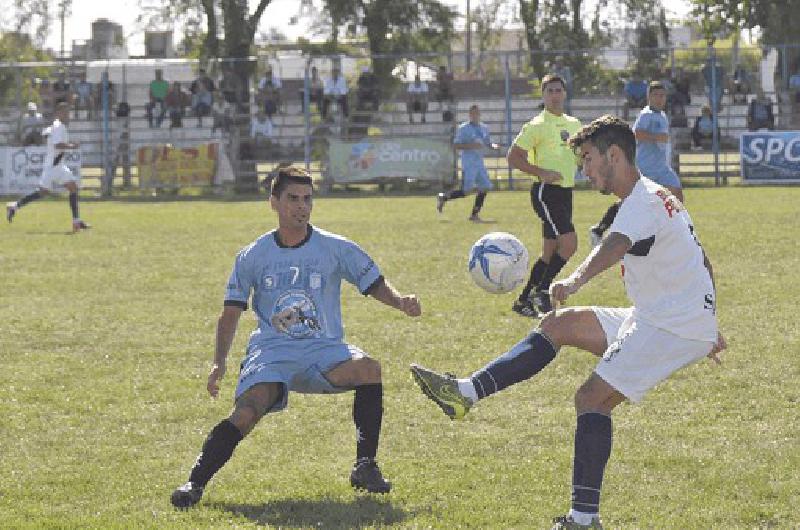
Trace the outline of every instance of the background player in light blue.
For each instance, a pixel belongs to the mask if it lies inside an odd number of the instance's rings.
[[[680,179],[670,165],[670,138],[669,121],[665,111],[667,96],[666,86],[657,81],[652,81],[648,87],[648,105],[642,109],[633,126],[637,143],[636,156],[636,166],[642,174],[668,189],[679,201],[684,201]],[[598,224],[590,227],[590,240],[593,247],[601,241],[603,234],[612,224],[620,207],[619,201],[611,205]]]
[[[491,142],[488,127],[480,121],[480,108],[474,104],[469,109],[470,120],[461,124],[457,129],[454,139],[454,148],[461,151],[461,161],[463,176],[462,188],[437,194],[437,211],[441,213],[445,203],[449,200],[461,198],[474,189],[477,189],[474,205],[469,219],[476,222],[480,222],[479,213],[484,203],[486,195],[492,187],[484,162],[484,149],[490,148],[495,150],[499,149],[499,145]]]
[[[258,327],[251,335],[245,358],[241,364],[234,409],[231,415],[212,429],[190,473],[189,481],[175,490],[171,499],[176,508],[187,508],[199,502],[206,484],[231,456],[236,446],[254,427],[265,414],[286,408],[289,392],[332,393],[355,390],[353,413],[357,437],[357,458],[350,477],[352,487],[375,493],[387,493],[392,485],[383,478],[375,460],[382,419],[382,385],[380,364],[355,346],[343,342],[340,301],[340,284],[345,280],[372,297],[411,316],[420,316],[421,308],[415,295],[400,295],[382,276],[377,265],[359,246],[343,237],[312,226],[309,222],[312,209],[312,179],[302,168],[290,167],[280,169],[272,187],[270,203],[278,216],[278,228],[263,235],[239,253],[227,285],[224,307],[218,322],[214,362],[206,388],[213,398],[218,395],[220,382],[226,371],[226,359],[235,334],[239,318],[250,302],[258,318]]]

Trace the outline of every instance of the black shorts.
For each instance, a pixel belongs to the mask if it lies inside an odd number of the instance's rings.
[[[550,184],[544,184],[536,182],[531,189],[531,201],[533,208],[543,223],[543,238],[548,239],[555,239],[559,235],[570,233],[575,231],[572,221],[573,199],[572,189]]]

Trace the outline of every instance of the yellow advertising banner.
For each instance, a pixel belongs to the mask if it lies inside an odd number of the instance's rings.
[[[176,147],[170,144],[164,144],[153,146],[145,146],[138,149],[137,154],[137,162],[140,187],[171,187],[194,186],[208,186],[212,184],[217,165],[219,143],[208,143],[189,147]]]

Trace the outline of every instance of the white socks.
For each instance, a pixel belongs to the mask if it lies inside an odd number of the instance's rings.
[[[476,403],[479,399],[472,380],[468,378],[458,379],[457,380],[459,392],[473,403]]]

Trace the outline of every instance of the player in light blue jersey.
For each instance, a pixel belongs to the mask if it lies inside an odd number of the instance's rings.
[[[636,158],[636,165],[642,174],[666,188],[680,201],[684,200],[680,179],[670,165],[670,140],[669,121],[664,110],[667,102],[667,91],[663,84],[657,81],[652,81],[648,88],[648,105],[642,109],[633,126],[637,143]],[[607,211],[599,223],[590,228],[590,239],[592,246],[596,246],[602,238],[603,234],[613,222],[620,207],[620,202],[615,202]]]
[[[437,194],[437,211],[441,213],[446,201],[464,197],[473,190],[477,189],[474,205],[469,220],[476,222],[481,222],[479,215],[488,192],[492,187],[484,161],[484,150],[488,148],[498,150],[500,145],[491,142],[490,134],[487,126],[480,121],[480,110],[478,105],[472,105],[469,110],[470,120],[461,124],[457,129],[454,141],[454,148],[461,151],[461,161],[463,176],[462,188]]]
[[[218,395],[220,382],[226,371],[226,360],[242,312],[250,305],[258,317],[258,327],[252,334],[240,369],[234,409],[231,415],[214,427],[208,436],[185,484],[176,489],[171,498],[174,507],[187,508],[199,502],[206,484],[231,456],[236,446],[267,413],[280,411],[286,407],[290,391],[309,393],[335,393],[355,389],[353,413],[357,436],[357,458],[350,477],[351,486],[374,493],[387,493],[392,486],[383,477],[375,461],[382,419],[382,384],[380,364],[355,346],[344,343],[340,304],[340,284],[345,280],[372,297],[411,316],[420,316],[421,308],[415,295],[401,295],[383,278],[377,265],[359,246],[343,237],[317,228],[309,223],[312,206],[312,180],[306,171],[292,166],[280,169],[272,186],[270,204],[278,216],[278,228],[263,235],[238,254],[227,286],[223,312],[218,321],[214,362],[206,387],[212,398]]]

